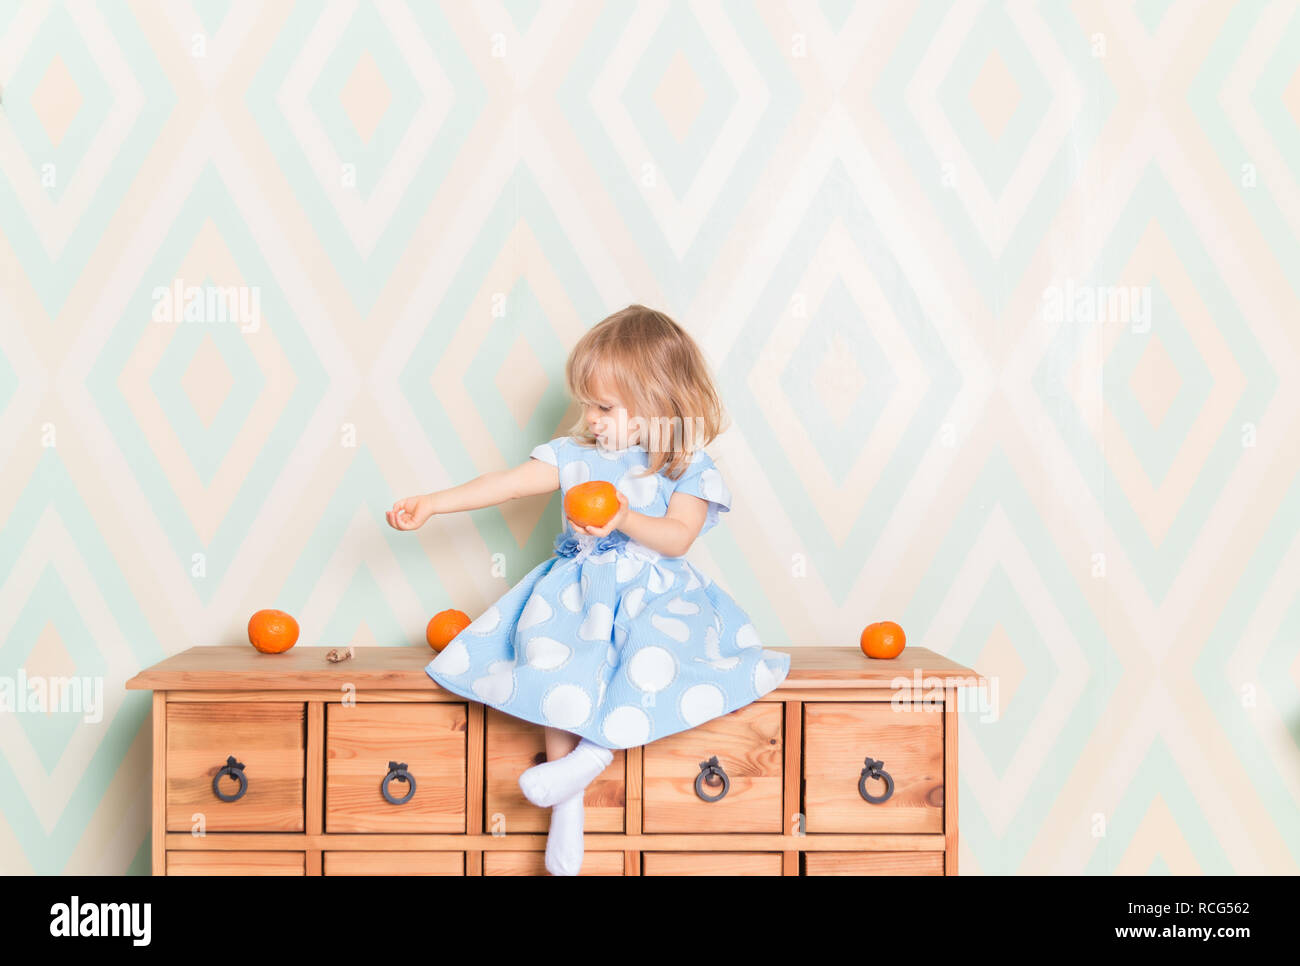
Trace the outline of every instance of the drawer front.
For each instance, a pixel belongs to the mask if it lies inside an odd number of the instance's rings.
[[[305,717],[304,704],[263,702],[235,703],[174,702],[166,705],[166,827],[168,831],[190,831],[197,822],[194,816],[201,813],[206,831],[304,831]],[[222,801],[212,783],[233,756],[242,769],[233,766],[219,779],[218,790],[234,801]],[[243,773],[243,788],[235,776]]]
[[[325,831],[351,833],[385,832],[422,833],[466,831],[467,706],[460,703],[360,703],[349,707],[334,703],[327,706],[326,734]],[[385,798],[381,788],[386,784],[390,795],[399,801],[412,791],[409,782],[388,779],[391,762],[405,764],[415,788],[408,800],[396,805]]]
[[[642,854],[644,876],[675,876],[682,875],[705,876],[731,876],[782,875],[783,858],[781,853],[707,852],[646,852]]]
[[[821,852],[805,852],[804,875],[908,875],[944,875],[944,852]]]
[[[647,833],[672,832],[783,832],[783,703],[757,702],[690,729],[654,741],[643,747],[643,831]],[[728,786],[714,773],[699,783],[700,793],[710,798],[721,795],[716,801],[707,801],[697,792],[696,780],[704,771],[701,764],[715,758],[727,778]]]
[[[214,851],[167,851],[166,856],[166,875],[215,876],[219,875],[296,876],[306,876],[305,852],[259,851]]]
[[[322,873],[328,876],[346,875],[355,876],[463,876],[465,872],[465,857],[463,852],[412,851],[327,851],[322,854]]]
[[[491,707],[486,707],[486,762],[485,829],[492,834],[509,834],[519,832],[545,832],[549,831],[550,809],[535,806],[523,795],[518,778],[526,769],[546,760],[544,731],[541,726],[511,716]],[[621,833],[625,831],[625,750],[617,749],[609,766],[588,785],[584,792],[585,810],[584,825],[586,832]],[[495,855],[526,855],[526,853],[489,853]]]
[[[866,832],[943,833],[943,709],[917,703],[916,710],[898,710],[889,702],[809,702],[804,704],[804,804],[807,832]],[[867,801],[858,787],[868,757],[883,763],[882,768],[893,780],[892,794],[883,778],[867,778],[864,791],[872,797],[890,796],[880,804]]]
[[[487,876],[546,876],[544,852],[532,852],[485,851],[483,855],[483,874]],[[624,852],[585,852],[579,876],[624,876]]]

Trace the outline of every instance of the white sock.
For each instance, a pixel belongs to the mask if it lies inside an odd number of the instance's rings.
[[[584,825],[585,809],[583,791],[574,795],[559,802],[551,808],[551,816],[545,856],[545,867],[551,875],[578,876],[584,857]]]
[[[549,761],[528,768],[521,775],[518,782],[527,800],[540,807],[552,807],[558,803],[580,793],[612,762],[613,751],[582,738],[572,751],[553,762]]]

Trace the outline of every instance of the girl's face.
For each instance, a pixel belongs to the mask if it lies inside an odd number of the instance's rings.
[[[583,407],[585,420],[602,448],[613,449],[633,445],[639,442],[640,426],[629,425],[631,418],[622,399],[614,388],[598,380],[592,387],[593,399],[579,401]],[[617,438],[621,419],[622,425],[627,427],[628,438],[624,441]]]

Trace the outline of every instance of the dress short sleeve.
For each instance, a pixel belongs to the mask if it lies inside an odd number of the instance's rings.
[[[708,509],[705,522],[700,532],[701,535],[716,525],[719,513],[729,511],[732,500],[731,494],[714,462],[704,451],[700,449],[677,482],[673,492],[685,493],[706,500]]]
[[[564,437],[560,437],[538,445],[530,452],[529,456],[558,468],[560,447],[564,444]]]

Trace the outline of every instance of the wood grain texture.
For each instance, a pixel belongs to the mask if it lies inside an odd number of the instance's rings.
[[[324,792],[325,706],[320,702],[307,703],[307,726],[305,810],[306,833],[311,834],[323,833]]]
[[[821,703],[804,705],[805,744],[803,769],[807,832],[887,832],[944,833],[943,708],[923,707],[916,710],[899,710],[888,704]],[[861,796],[858,783],[867,756],[881,761],[894,782],[893,796],[881,804],[869,803]],[[867,782],[868,794],[883,795],[886,789],[883,780],[872,779]]]
[[[466,806],[467,810],[466,831],[472,834],[482,833],[485,829],[484,805],[486,781],[486,723],[485,706],[477,702],[471,702],[466,705],[467,728],[467,759]]]
[[[626,749],[626,833],[632,835],[638,835],[642,832],[643,798],[644,746],[636,746]],[[636,863],[639,875],[639,859]]]
[[[200,839],[185,833],[167,833],[166,844],[167,851],[279,849],[297,851],[313,849],[334,850],[377,850],[382,851],[421,850],[544,851],[547,837],[545,833],[524,833],[500,837],[454,833],[414,834],[392,833],[383,835],[338,833],[310,836],[300,833],[218,833]],[[944,851],[945,837],[941,834],[827,834],[798,837],[772,834],[735,832],[710,834],[672,833],[633,836],[605,833],[585,835],[586,851],[767,851],[780,852],[794,847],[802,851]]]
[[[206,832],[235,831],[300,831],[304,830],[305,706],[297,703],[226,704],[166,703],[166,827],[168,831],[190,831],[199,814]],[[243,765],[248,788],[238,800],[226,803],[215,795],[212,782],[232,754]],[[226,795],[238,792],[238,781],[223,776],[221,787]]]
[[[164,875],[166,871],[165,841],[166,827],[166,692],[154,692],[152,699],[152,757],[151,824],[151,874],[158,876]]]
[[[959,835],[958,830],[958,740],[957,689],[949,689],[945,699],[944,730],[945,820],[945,874],[953,876],[958,874]]]
[[[467,710],[465,704],[358,704],[354,706],[328,705],[326,727],[325,832],[466,832]],[[400,806],[389,803],[382,795],[381,785],[389,771],[389,761],[404,763],[415,780],[415,795]],[[389,783],[390,794],[399,799],[406,794],[407,785],[395,780]]]
[[[782,872],[782,853],[716,852],[643,852],[643,874],[647,876],[780,876]]]
[[[464,703],[464,698],[444,691],[408,690],[373,688],[359,692],[350,687],[346,691],[341,689],[282,689],[267,691],[238,691],[221,689],[169,691],[169,702],[210,702],[219,701],[225,703],[304,702],[338,703],[345,699],[359,703]]]
[[[887,875],[927,875],[940,876],[944,874],[944,852],[842,852],[825,851],[821,852],[810,852],[805,855],[805,875],[855,875],[864,876]]]
[[[778,703],[755,703],[687,730],[662,738],[643,747],[643,831],[647,833],[678,832],[783,832],[783,706]],[[705,801],[696,794],[695,783],[701,772],[701,763],[715,756],[731,783],[725,795],[717,801]],[[723,786],[702,785],[706,795],[716,795]]]
[[[336,699],[346,684],[361,692],[372,690],[406,690],[447,695],[423,670],[433,655],[426,646],[355,646],[355,658],[335,664],[324,659],[329,647],[296,646],[283,654],[264,654],[246,645],[193,646],[140,672],[126,682],[127,689],[262,691],[317,689],[332,691]],[[887,660],[869,659],[855,646],[795,646],[777,649],[791,654],[791,672],[773,695],[779,697],[781,689],[805,687],[890,688],[898,678],[929,677],[952,682],[951,686],[977,686],[983,681],[976,672],[920,646],[908,645],[897,658]],[[447,700],[460,701],[458,695]]]
[[[540,876],[549,875],[545,868],[545,852],[527,851],[510,852],[497,851],[487,853],[484,858],[483,876]],[[578,876],[622,876],[625,872],[624,853],[612,851],[586,852]]]
[[[802,723],[802,707],[800,701],[792,700],[784,703],[784,749],[783,816],[786,834],[801,834],[804,829],[802,810],[802,775],[801,760],[803,748]],[[791,849],[783,853],[783,875],[791,876],[799,874],[799,852]]]
[[[394,875],[433,876],[465,876],[465,857],[463,852],[415,851],[325,851],[323,855],[323,874],[329,876],[349,875],[358,876]]]
[[[250,875],[265,876],[306,876],[305,854],[301,852],[273,851],[168,851],[167,856],[167,876],[187,875],[210,876],[219,875],[242,876]]]

